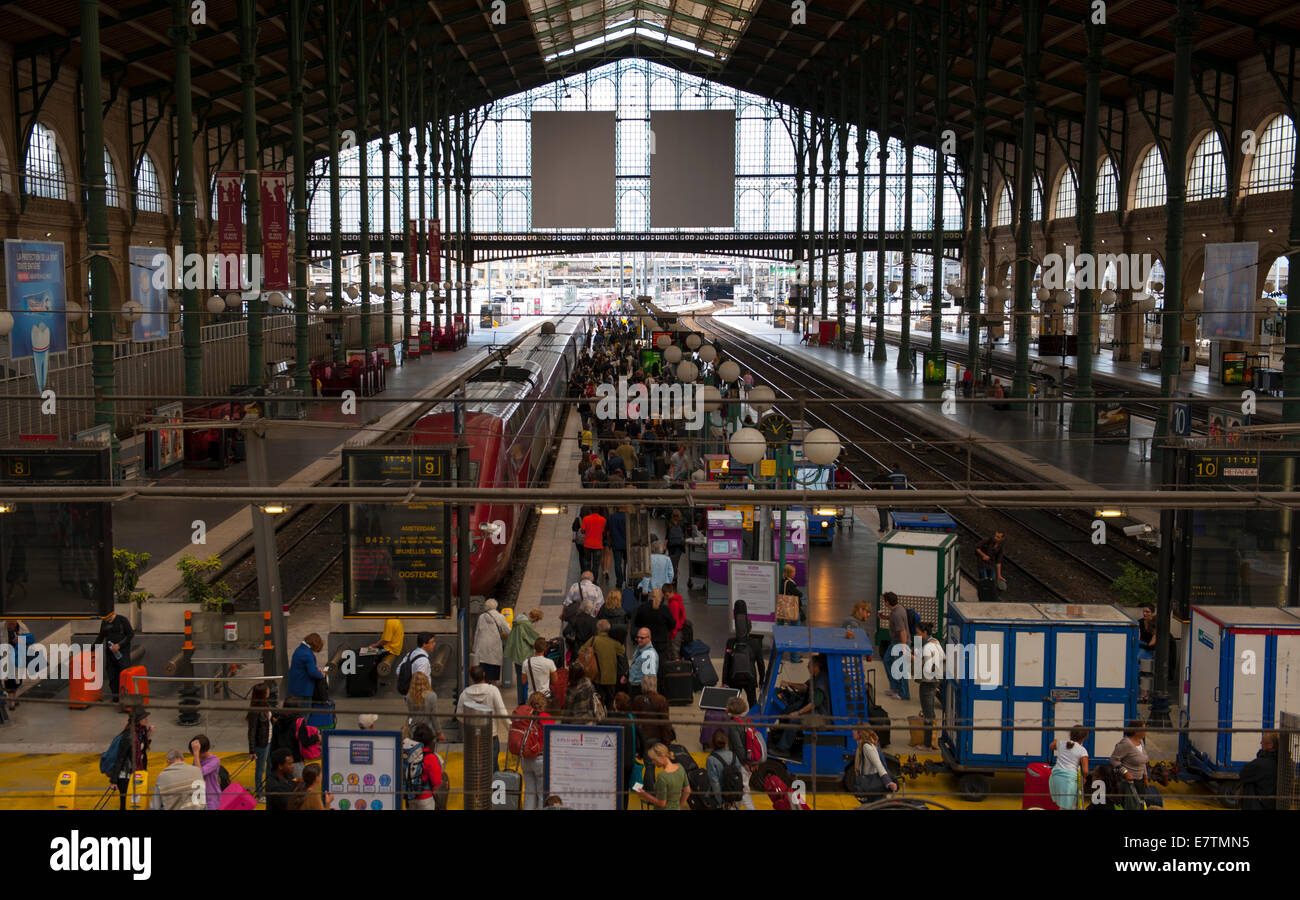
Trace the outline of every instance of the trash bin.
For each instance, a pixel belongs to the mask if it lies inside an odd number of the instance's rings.
[[[102,697],[103,666],[97,665],[94,657],[95,651],[90,649],[80,654],[73,663],[69,679],[69,709],[86,709],[90,704],[100,701]],[[100,680],[100,686],[91,687],[89,681],[91,675]]]
[[[149,691],[146,666],[138,665],[121,670],[119,681],[120,694],[124,703],[128,705],[141,704],[148,706],[149,702]]]

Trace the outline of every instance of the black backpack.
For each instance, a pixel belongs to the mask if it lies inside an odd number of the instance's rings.
[[[713,751],[710,755],[717,758],[723,767],[722,775],[720,779],[721,797],[723,804],[741,803],[743,797],[744,774],[738,761],[738,756],[733,752],[732,762],[728,763],[717,751]]]
[[[428,787],[423,767],[424,749],[422,744],[417,743],[404,751],[403,794],[403,798],[407,806],[421,795]]]
[[[679,635],[681,644],[687,644],[694,641],[694,630],[693,623],[687,619],[683,623],[679,631]]]
[[[420,648],[416,648],[408,653],[399,663],[397,669],[396,688],[399,694],[405,696],[409,691],[413,673],[413,659],[417,653],[428,656],[427,652]]]

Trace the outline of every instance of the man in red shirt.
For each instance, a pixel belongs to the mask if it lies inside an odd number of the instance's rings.
[[[601,576],[602,553],[604,542],[604,532],[606,524],[606,520],[600,507],[595,507],[586,515],[582,519],[582,526],[584,534],[582,568],[591,571],[598,581]]]
[[[686,613],[682,595],[676,591],[675,586],[671,583],[667,583],[662,586],[662,591],[667,606],[673,618],[674,625],[670,634],[672,652],[674,659],[680,659],[681,637],[681,630],[686,620]]]

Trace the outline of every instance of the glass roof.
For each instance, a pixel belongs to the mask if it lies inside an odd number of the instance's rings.
[[[684,0],[526,0],[541,53],[545,62],[551,64],[588,51],[607,48],[612,44],[650,40],[716,62],[725,61],[748,24],[759,0],[732,0],[728,2]]]

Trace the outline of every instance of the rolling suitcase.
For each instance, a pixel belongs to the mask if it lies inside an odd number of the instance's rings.
[[[368,653],[363,650],[355,657],[355,672],[345,675],[345,694],[349,697],[367,697],[374,696],[378,689],[378,652],[372,652]]]
[[[718,675],[710,657],[706,654],[694,657],[690,660],[693,670],[693,688],[695,692],[702,691],[704,687],[714,686],[718,685]]]
[[[912,715],[907,717],[909,729],[909,739],[911,744],[915,747],[923,746],[925,742],[925,726],[923,717],[916,715]]]
[[[867,675],[868,724],[877,732],[879,739],[879,746],[884,747],[891,743],[891,722],[888,712],[881,706],[876,703],[875,678],[875,669],[869,669]]]
[[[977,590],[979,602],[997,602],[999,598],[996,580],[992,579],[982,579],[977,582]]]
[[[682,659],[694,660],[702,656],[708,658],[710,651],[709,646],[703,642],[698,640],[691,640],[682,644],[680,650],[680,654]]]
[[[699,733],[699,741],[702,749],[707,752],[711,749],[711,743],[713,735],[717,730],[726,730],[729,718],[725,710],[710,709],[705,711],[705,717]]]
[[[668,700],[670,705],[687,705],[692,702],[694,693],[694,666],[689,660],[678,660],[662,664],[659,682],[660,693]]]
[[[736,687],[741,685],[732,682],[742,682],[747,678],[751,684],[757,684],[757,676],[754,663],[753,648],[748,639],[739,639],[733,638],[727,641],[724,653],[723,682],[728,686]]]
[[[1022,809],[1037,809],[1058,810],[1059,807],[1052,798],[1049,783],[1052,767],[1045,763],[1029,763],[1026,769],[1025,784],[1022,803]]]
[[[520,810],[522,806],[523,783],[522,774],[517,771],[498,771],[493,773],[491,783],[491,810]]]

